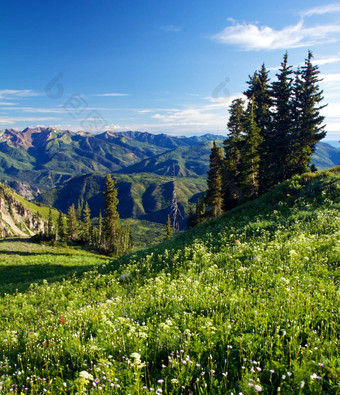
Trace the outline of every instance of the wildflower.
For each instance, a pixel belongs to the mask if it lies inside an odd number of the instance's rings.
[[[301,381],[300,386],[300,388],[304,388],[305,384],[305,382],[303,381]]]
[[[275,372],[273,371],[275,370],[271,369],[268,371],[272,374]]]
[[[163,379],[159,379],[157,382],[157,383],[161,384],[165,381]]]
[[[254,388],[257,392],[261,392],[262,391],[262,387],[261,386],[256,384],[254,387]]]
[[[312,379],[316,379],[320,380],[322,378],[315,373],[312,373],[314,374],[309,377]]]

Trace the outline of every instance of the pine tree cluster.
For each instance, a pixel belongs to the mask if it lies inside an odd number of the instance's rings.
[[[284,55],[276,80],[271,83],[264,65],[250,77],[247,83],[248,88],[244,93],[246,99],[240,98],[233,100],[229,109],[230,115],[227,126],[229,133],[227,138],[224,142],[224,157],[221,148],[214,144],[211,150],[206,200],[209,216],[215,216],[223,210],[231,209],[240,203],[255,198],[273,186],[296,175],[308,171],[315,145],[326,135],[324,122],[324,118],[319,112],[326,106],[319,104],[324,98],[318,84],[320,80],[318,67],[312,64],[313,55],[310,50],[303,66],[294,71],[288,64],[288,54]]]
[[[106,191],[104,192],[105,202],[105,215],[103,220],[101,213],[99,215],[97,225],[94,225],[91,219],[91,212],[87,201],[83,210],[79,201],[77,209],[73,203],[69,208],[66,216],[60,211],[56,225],[53,221],[50,209],[45,236],[48,239],[63,242],[70,242],[77,243],[88,246],[90,248],[106,254],[118,256],[122,255],[131,251],[132,247],[131,231],[129,226],[126,228],[121,227],[119,220],[119,214],[117,210],[118,201],[117,194],[117,190],[115,186],[115,181],[107,174],[106,181]]]

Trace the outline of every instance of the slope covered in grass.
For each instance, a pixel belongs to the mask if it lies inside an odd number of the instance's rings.
[[[332,394],[340,391],[339,329],[340,185],[340,167],[330,171],[296,177],[273,189],[256,201],[251,202],[156,247],[112,262],[71,280],[31,287],[29,293],[3,296],[0,306],[0,380],[3,392],[44,393],[114,393],[131,394],[146,393],[253,394],[259,392],[267,394]]]

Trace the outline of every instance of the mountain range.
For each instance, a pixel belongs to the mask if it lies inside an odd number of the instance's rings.
[[[103,174],[119,172],[126,168],[139,162],[179,148],[188,148],[206,143],[219,138],[219,136],[209,134],[197,137],[176,137],[163,134],[155,135],[144,132],[124,132],[120,133],[108,132],[97,134],[93,134],[82,132],[75,133],[68,130],[64,131],[53,128],[40,128],[27,128],[22,131],[7,129],[0,131],[0,181],[8,183],[18,192],[25,194],[27,198],[33,198],[43,191],[62,185],[75,176],[96,173]],[[196,175],[195,171],[182,169],[186,175]],[[199,163],[193,165],[199,168]],[[203,170],[198,170],[201,176]]]
[[[226,137],[212,134],[190,137],[179,137],[162,134],[156,135],[145,132],[107,132],[96,134],[41,127],[37,128],[27,128],[22,131],[7,129],[0,131],[0,182],[4,182],[11,186],[16,192],[29,199],[52,206],[65,212],[72,203],[82,205],[88,200],[94,217],[103,209],[103,191],[105,187],[105,174],[111,173],[117,181],[119,204],[118,209],[122,218],[133,218],[164,223],[169,213],[173,190],[173,177],[176,177],[176,191],[180,208],[183,215],[188,209],[188,201],[195,201],[197,195],[206,189],[206,178],[212,141],[217,141],[220,145]],[[340,149],[321,141],[317,146],[312,162],[319,170],[335,166],[340,163]]]

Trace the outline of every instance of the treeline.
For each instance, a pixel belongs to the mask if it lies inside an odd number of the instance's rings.
[[[243,202],[255,198],[273,186],[296,175],[308,171],[313,153],[317,142],[324,138],[326,133],[323,126],[324,117],[319,113],[324,106],[319,103],[324,99],[318,84],[320,80],[318,67],[312,64],[313,55],[310,50],[303,66],[294,71],[288,63],[288,54],[285,54],[275,82],[271,82],[268,76],[268,72],[264,65],[247,80],[248,89],[243,93],[245,97],[233,100],[229,109],[230,115],[228,123],[228,137],[224,142],[224,155],[222,148],[214,143],[210,154],[210,168],[208,172],[208,189],[203,202],[208,206],[207,211],[202,209],[202,202],[198,203],[200,212],[196,212],[196,223],[206,216],[215,216],[223,211],[228,210]]]
[[[97,224],[92,223],[90,207],[86,201],[83,211],[78,203],[77,210],[73,203],[69,208],[66,216],[60,211],[58,219],[55,223],[52,217],[52,213],[50,209],[47,225],[44,234],[37,237],[62,242],[69,242],[78,243],[100,252],[111,255],[119,256],[130,252],[132,248],[132,241],[130,227],[122,228],[119,222],[119,214],[117,210],[118,201],[117,194],[117,190],[115,186],[115,182],[110,175],[106,175],[106,190],[104,193],[105,200],[104,213],[104,217],[99,213]]]

